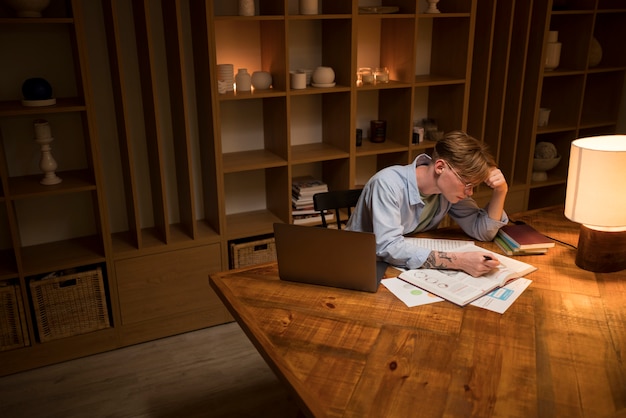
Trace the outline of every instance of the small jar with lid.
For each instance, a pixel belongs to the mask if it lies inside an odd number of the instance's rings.
[[[373,84],[374,82],[374,76],[371,68],[369,67],[360,67],[357,73],[357,85],[366,85]]]
[[[380,67],[375,69],[374,74],[374,78],[376,83],[388,83],[389,81],[389,71],[387,67]]]
[[[386,138],[386,120],[372,120],[370,123],[370,142],[376,143],[380,143],[385,142]]]

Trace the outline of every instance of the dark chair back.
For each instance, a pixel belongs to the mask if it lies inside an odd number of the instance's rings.
[[[323,227],[329,227],[325,217],[326,211],[334,211],[338,229],[341,229],[342,222],[340,216],[340,210],[342,209],[346,210],[349,219],[351,212],[351,208],[355,207],[361,193],[362,189],[351,189],[349,190],[329,191],[315,194],[313,197],[314,205],[314,209],[320,212]]]

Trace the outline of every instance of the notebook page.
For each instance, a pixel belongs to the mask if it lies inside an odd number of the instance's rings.
[[[420,238],[410,237],[405,239],[405,241],[411,244],[416,246],[428,248],[437,251],[447,251],[458,250],[463,247],[474,244],[474,242],[469,240],[452,240],[446,239],[424,238]]]

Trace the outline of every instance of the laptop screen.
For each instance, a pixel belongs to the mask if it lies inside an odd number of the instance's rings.
[[[290,281],[372,292],[376,292],[386,267],[386,263],[377,263],[375,236],[371,233],[358,232],[281,223],[275,223],[274,228],[278,267],[280,279]]]

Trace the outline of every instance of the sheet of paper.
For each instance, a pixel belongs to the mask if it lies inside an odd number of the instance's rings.
[[[490,310],[502,314],[508,309],[527,287],[531,284],[531,280],[521,277],[509,283],[505,286],[494,290],[471,303],[471,305]]]
[[[520,278],[502,287],[495,290],[471,303],[471,305],[498,313],[503,314],[532,282],[531,280],[524,278]],[[408,307],[414,307],[432,303],[439,302],[444,300],[404,281],[396,278],[389,278],[381,281],[385,287],[389,290]]]
[[[413,307],[432,303],[442,301],[442,299],[406,282],[397,278],[389,278],[381,280],[381,283],[408,307]]]
[[[530,284],[531,280],[521,277],[509,283],[504,287],[495,289],[491,292],[472,302],[471,305],[502,314],[507,310]],[[397,278],[387,278],[380,282],[408,307],[413,307],[441,301],[445,300],[407,282]],[[451,250],[460,251],[486,251],[497,254],[476,246],[473,241],[465,240],[454,240],[423,238],[406,238],[406,240],[414,245],[426,247],[441,251],[447,251]],[[400,271],[405,271],[403,269],[396,268]]]
[[[429,248],[438,251],[447,251],[454,250],[458,249],[467,245],[474,244],[474,242],[469,240],[452,240],[444,239],[424,238],[420,238],[410,237],[405,239],[405,241],[411,244],[416,246]]]

